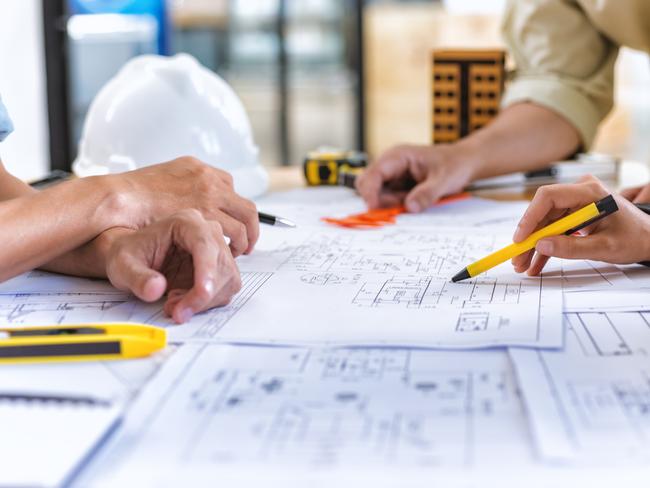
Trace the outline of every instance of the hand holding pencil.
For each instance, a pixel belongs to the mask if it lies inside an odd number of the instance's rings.
[[[620,195],[613,194],[619,211],[580,230],[580,235],[557,235],[539,240],[533,249],[511,259],[516,272],[526,272],[530,276],[538,275],[551,257],[574,259],[588,259],[619,264],[627,264],[650,260],[650,217]],[[513,238],[514,243],[520,243],[535,231],[592,202],[598,201],[610,193],[606,187],[596,178],[588,175],[575,184],[549,185],[538,189],[530,205],[520,221]]]

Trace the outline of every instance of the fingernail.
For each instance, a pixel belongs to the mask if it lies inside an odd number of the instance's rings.
[[[513,235],[513,241],[517,242],[519,238],[521,231],[521,225],[518,225]]]
[[[420,211],[420,205],[415,201],[409,201],[407,202],[406,203],[406,207],[408,211],[412,213],[416,213]]]
[[[553,252],[553,245],[552,241],[543,239],[543,240],[538,241],[535,247],[535,248],[539,253],[547,255],[547,256],[552,254]]]
[[[179,319],[182,323],[186,322],[192,318],[193,314],[192,310],[189,308],[184,308],[183,310],[182,308],[178,314]]]

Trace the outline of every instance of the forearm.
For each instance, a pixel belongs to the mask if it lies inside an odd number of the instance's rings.
[[[454,144],[455,153],[459,155],[459,163],[472,165],[472,179],[477,179],[501,175],[513,172],[528,171],[543,168],[553,162],[569,157],[577,151],[581,144],[579,133],[565,118],[546,108],[530,103],[521,103],[510,106],[500,113],[489,125]]]
[[[106,259],[109,250],[115,239],[133,231],[125,228],[112,228],[102,233],[94,239],[76,249],[64,254],[39,267],[44,270],[58,273],[91,278],[106,278]]]
[[[121,224],[121,200],[118,194],[110,189],[109,180],[102,178],[86,178],[63,183],[41,192],[26,191],[20,196],[0,203],[0,219],[3,241],[0,247],[0,281],[45,264],[87,243],[106,230]]]
[[[4,168],[0,160],[0,202],[3,201],[19,197],[36,193],[37,191],[24,182],[8,173]]]

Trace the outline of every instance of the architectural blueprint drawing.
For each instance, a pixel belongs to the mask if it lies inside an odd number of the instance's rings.
[[[469,348],[499,345],[519,345],[556,348],[562,346],[562,276],[533,278],[514,274],[507,264],[475,279],[451,284],[450,277],[461,267],[508,241],[509,236],[446,229],[433,232],[418,228],[385,229],[371,232],[308,228],[303,230],[266,229],[254,253],[239,260],[244,287],[230,305],[201,314],[182,326],[176,326],[162,313],[162,303],[144,304],[123,293],[72,291],[68,284],[65,292],[0,293],[0,317],[15,325],[44,322],[63,323],[98,321],[133,321],[168,326],[170,341],[211,340],[265,344],[377,345]],[[45,275],[29,278],[31,290],[53,290],[63,278]]]
[[[219,339],[236,342],[293,344],[317,343],[324,344],[387,345],[447,347],[481,347],[497,345],[533,345],[541,347],[558,347],[562,345],[561,300],[561,276],[550,280],[515,275],[507,264],[475,279],[451,284],[450,277],[460,268],[501,245],[509,237],[485,233],[475,237],[466,231],[446,230],[430,232],[412,227],[365,232],[312,229],[288,232],[264,232],[257,253],[240,260],[241,270],[274,273],[249,301],[221,330]]]
[[[229,305],[197,316],[191,323],[179,328],[163,313],[162,302],[148,304],[139,301],[129,294],[117,291],[106,283],[100,285],[111,292],[93,292],[88,290],[83,283],[73,278],[57,276],[47,273],[34,273],[29,277],[31,289],[53,290],[59,287],[75,291],[63,292],[47,291],[24,293],[10,292],[7,285],[0,294],[0,321],[8,325],[19,326],[34,324],[48,324],[101,322],[105,321],[150,323],[170,327],[170,340],[181,341],[188,339],[212,339],[220,329],[247,301],[271,275],[271,273],[246,273],[242,274],[242,289],[233,299]],[[24,275],[13,282],[21,282],[28,277]]]
[[[168,327],[168,337],[171,342],[182,342],[188,340],[216,340],[220,331],[228,322],[251,298],[266,282],[273,274],[268,272],[243,272],[241,276],[242,280],[242,287],[229,304],[223,307],[211,310],[197,315],[187,323],[179,326],[164,314],[162,303],[146,304],[133,299],[121,305],[115,310],[119,313],[129,315],[129,321],[153,324]]]
[[[54,324],[111,321],[130,321],[130,316],[126,311],[119,307],[132,299],[131,295],[113,290],[113,293],[95,293],[61,292],[0,294],[0,321],[5,324],[15,326],[39,324]]]
[[[596,356],[650,356],[650,312],[627,312],[621,313],[613,312],[607,313],[598,312],[594,313],[568,313],[564,315],[567,322],[567,338],[565,350],[567,354],[583,355],[587,357]]]
[[[552,259],[545,268],[545,275],[550,278],[558,274],[562,276],[562,284],[564,292],[595,290],[605,290],[609,291],[633,286],[633,282],[616,266],[607,263],[584,260]]]
[[[540,453],[544,459],[565,461],[580,465],[613,465],[648,466],[650,462],[650,363],[647,358],[650,347],[650,330],[648,313],[591,313],[567,314],[568,329],[565,351],[535,351],[514,349],[510,350],[529,415],[532,430]]]
[[[123,429],[94,467],[95,478],[110,487],[125,484],[160,487],[172,475],[189,481],[203,469],[218,474],[235,467],[244,472],[254,465],[257,472],[289,469],[292,474],[303,468],[317,471],[337,471],[361,468],[402,470],[419,469],[431,474],[442,468],[454,469],[488,467],[507,459],[512,465],[530,465],[532,459],[521,405],[505,351],[458,352],[388,349],[344,349],[266,348],[209,344],[186,344],[174,354],[136,402]]]

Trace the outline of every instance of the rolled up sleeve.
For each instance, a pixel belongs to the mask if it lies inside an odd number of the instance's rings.
[[[585,13],[576,2],[569,0],[510,0],[503,23],[503,35],[516,64],[515,72],[502,101],[502,107],[525,101],[547,107],[567,119],[580,133],[584,150],[592,145],[598,126],[613,107],[614,65],[618,54],[618,47],[595,28]]]

